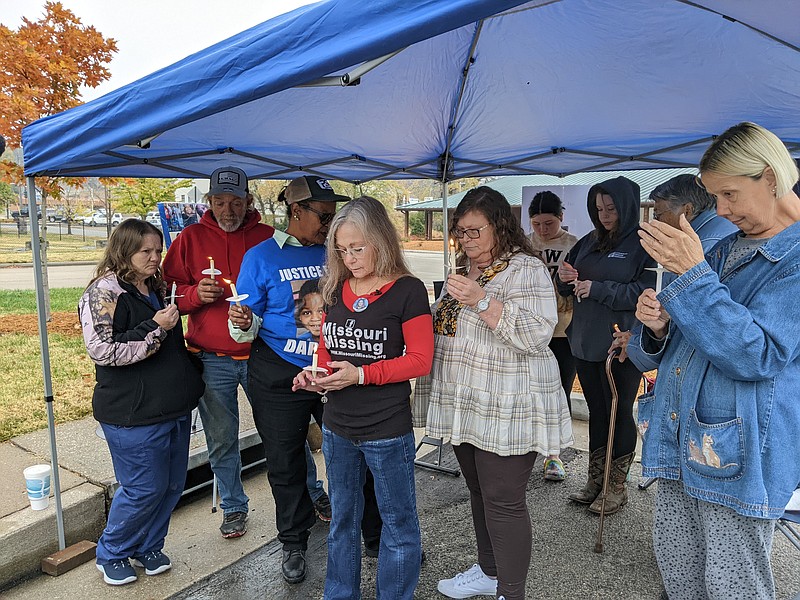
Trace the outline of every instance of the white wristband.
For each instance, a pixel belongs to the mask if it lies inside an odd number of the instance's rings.
[[[358,380],[357,385],[362,386],[360,385],[364,385],[364,379],[365,381],[363,367],[359,366],[358,368],[357,366],[358,374]]]

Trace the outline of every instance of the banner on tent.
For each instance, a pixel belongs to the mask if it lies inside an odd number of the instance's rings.
[[[551,191],[561,199],[564,210],[562,227],[580,239],[582,237],[594,229],[587,210],[587,199],[590,185],[566,185],[562,186],[522,186],[522,197],[521,218],[523,230],[529,235],[532,231],[528,210],[533,199],[536,194],[543,191]]]
[[[160,216],[161,226],[164,236],[166,249],[168,249],[173,239],[186,227],[199,222],[206,210],[208,210],[208,204],[202,203],[168,202],[170,203],[158,203],[158,211]]]

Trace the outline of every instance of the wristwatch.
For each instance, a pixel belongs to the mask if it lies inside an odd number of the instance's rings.
[[[485,295],[482,299],[478,301],[474,308],[475,312],[480,313],[488,309],[490,305],[490,299],[488,295]]]

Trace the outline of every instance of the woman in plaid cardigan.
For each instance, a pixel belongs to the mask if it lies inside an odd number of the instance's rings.
[[[434,359],[431,375],[417,382],[415,414],[421,416],[427,407],[427,435],[451,441],[470,493],[478,551],[478,564],[452,578],[439,581],[438,590],[452,599],[487,593],[508,600],[523,599],[531,552],[531,526],[525,498],[526,486],[537,455],[556,455],[573,441],[569,413],[556,359],[548,347],[557,320],[556,297],[548,271],[536,255],[504,196],[491,188],[480,187],[468,192],[455,211],[451,233],[459,241],[461,254],[436,305],[434,317]]]

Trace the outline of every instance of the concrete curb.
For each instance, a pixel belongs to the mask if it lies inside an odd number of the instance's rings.
[[[6,589],[18,582],[40,572],[40,560],[58,550],[55,504],[52,500],[50,506],[42,511],[34,511],[26,508],[0,519],[0,590]],[[62,493],[62,505],[64,514],[65,536],[67,546],[84,539],[96,541],[104,528],[106,517],[106,503],[105,492],[103,488],[87,482]]]

